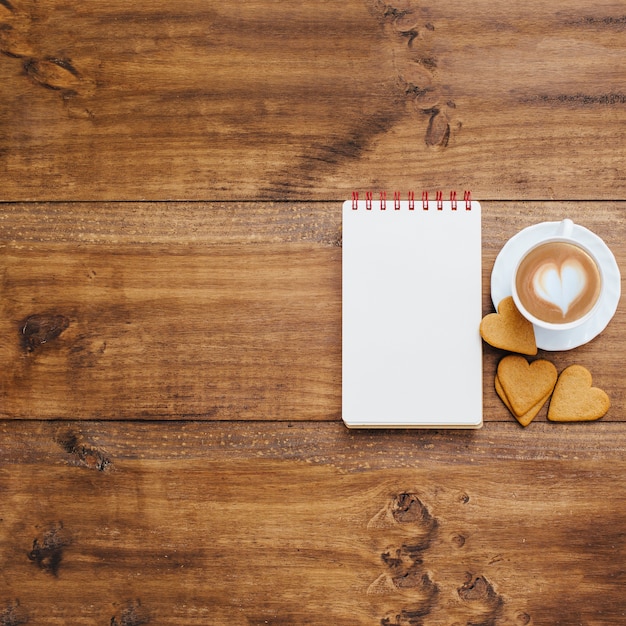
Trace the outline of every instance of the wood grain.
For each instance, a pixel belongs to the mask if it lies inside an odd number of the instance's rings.
[[[154,419],[339,420],[341,412],[341,223],[339,203],[180,204],[107,204],[98,211],[89,203],[57,205],[6,205],[0,215],[1,300],[0,305],[0,415],[5,418]],[[624,275],[626,254],[622,203],[601,204],[551,203],[537,204],[483,203],[483,306],[485,314],[493,309],[489,294],[490,272],[498,252],[510,236],[529,224],[568,216],[602,236],[614,252]],[[541,354],[554,362],[558,370],[577,362],[591,369],[595,384],[606,390],[613,405],[605,421],[623,421],[625,402],[621,359],[626,320],[620,308],[607,329],[594,341],[573,351]],[[492,388],[500,351],[484,346],[484,404],[486,421],[512,419]]]
[[[340,368],[340,326],[331,322],[340,319],[339,267],[340,249],[300,250],[278,245],[206,250],[186,249],[102,250],[82,254],[73,245],[5,254],[2,335],[9,340],[2,348],[4,416],[70,417],[74,415],[112,418],[185,416],[238,419],[315,418],[338,416]]]
[[[427,3],[416,0],[362,0],[277,3],[266,1],[239,3],[187,0],[173,4],[158,0],[129,5],[119,0],[81,7],[67,0],[7,0],[0,4],[0,200],[205,200],[290,199],[340,200],[363,185],[392,190],[447,188],[471,189],[481,199],[616,199],[625,197],[624,157],[625,121],[623,14],[613,1],[568,0],[557,7],[536,0],[512,7],[510,2],[478,0]]]
[[[625,442],[621,425],[565,429],[542,423],[532,432],[509,424],[493,424],[479,432],[351,432],[337,424],[154,423],[2,422],[1,428],[0,613],[5,624],[280,624],[482,624],[543,625],[580,623],[609,626],[620,623],[624,608],[622,562],[626,555],[623,481]]]
[[[624,623],[626,398],[623,380],[626,322],[622,301],[609,327],[595,340],[572,352],[544,353],[560,370],[574,362],[587,366],[613,403],[603,420],[584,424],[549,424],[543,411],[526,430],[520,427],[494,393],[493,378],[502,353],[485,346],[483,364],[485,425],[480,431],[350,431],[341,424],[341,203],[352,191],[470,189],[483,206],[483,310],[490,313],[489,276],[497,254],[509,237],[532,223],[569,217],[605,238],[626,275],[624,10],[612,0],[514,3],[486,0],[176,1],[79,3],[68,0],[0,0],[0,625],[140,626],[154,624],[456,626],[613,626]]]

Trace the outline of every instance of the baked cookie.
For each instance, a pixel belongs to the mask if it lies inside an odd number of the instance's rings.
[[[556,367],[549,361],[542,359],[538,359],[530,363],[521,355],[508,355],[502,359],[498,365],[496,380],[496,390],[503,401],[518,421],[524,426],[530,423],[553,392],[558,377]]]
[[[498,312],[486,315],[482,320],[480,326],[480,334],[484,341],[493,347],[511,352],[532,356],[537,355],[537,347],[532,323],[525,319],[518,310],[511,295],[501,301],[498,306]]]
[[[607,394],[601,389],[592,386],[592,375],[586,368],[580,365],[571,365],[562,371],[556,384],[547,415],[549,420],[557,422],[567,422],[590,421],[596,420],[604,416],[610,408],[610,400]]]
[[[529,425],[539,412],[549,398],[552,393],[548,393],[542,398],[530,409],[525,413],[521,415],[516,415],[497,376],[495,378],[495,388],[498,395],[505,405],[520,424],[525,427]]]

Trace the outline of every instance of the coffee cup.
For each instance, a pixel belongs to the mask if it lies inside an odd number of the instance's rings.
[[[571,219],[564,219],[559,225],[555,233],[532,245],[523,252],[513,271],[511,288],[514,301],[521,314],[536,326],[543,329],[560,331],[573,329],[583,324],[593,316],[602,297],[604,285],[604,279],[601,265],[590,249],[573,236],[574,224]]]

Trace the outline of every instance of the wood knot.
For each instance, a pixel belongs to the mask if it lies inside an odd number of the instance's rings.
[[[466,582],[458,589],[459,596],[466,601],[482,601],[491,600],[498,597],[490,583],[482,576],[475,576],[468,574]]]
[[[109,470],[111,466],[111,460],[102,452],[95,447],[88,444],[82,441],[78,434],[70,431],[63,434],[57,438],[57,442],[64,451],[73,457],[73,464],[102,472]]]
[[[35,84],[57,92],[60,96],[70,116],[89,119],[93,119],[93,112],[85,106],[85,98],[93,95],[96,88],[96,80],[80,71],[68,57],[60,55],[43,56],[39,41],[32,37],[33,27],[33,16],[30,11],[21,9],[11,0],[0,0],[0,53],[13,58],[21,60],[24,75]]]
[[[428,509],[414,493],[401,493],[394,498],[391,508],[391,512],[394,519],[400,524],[416,524],[430,527],[434,525],[435,521]]]
[[[0,626],[19,626],[28,623],[29,619],[25,613],[21,608],[17,600],[8,604],[0,613]]]
[[[491,584],[484,576],[468,573],[464,584],[458,588],[457,592],[460,598],[471,612],[473,616],[469,623],[479,626],[490,626],[496,623],[498,617],[503,603],[501,596],[496,592]]]
[[[32,352],[39,347],[59,337],[68,327],[70,322],[68,318],[62,315],[42,314],[35,314],[26,318],[20,322],[20,334],[23,348],[28,352]]]
[[[411,542],[405,542],[402,549],[405,553],[410,550],[415,554],[427,548],[436,534],[438,523],[428,509],[414,493],[402,492],[396,496],[372,518],[368,524],[368,528],[384,530],[400,530],[404,534],[411,533]]]
[[[402,589],[419,590],[425,595],[431,598],[438,593],[438,587],[433,581],[427,573],[423,572],[416,568],[417,569],[410,570],[401,575],[396,576],[392,578],[394,584],[397,589]]]
[[[43,59],[28,58],[24,63],[24,69],[27,75],[35,82],[47,88],[67,92],[74,95],[80,87],[81,80],[78,72],[69,59],[50,57]]]
[[[11,24],[4,23],[0,23],[0,53],[13,58],[20,58],[33,53],[33,49],[24,38],[19,30]]]
[[[112,617],[110,621],[110,626],[140,626],[144,624],[148,624],[150,620],[147,612],[143,609],[139,600],[128,602],[120,612]]]
[[[63,524],[60,522],[45,533],[42,538],[34,538],[31,551],[28,554],[28,559],[36,564],[41,570],[54,576],[58,576],[59,569],[63,558],[63,550],[70,543],[69,539],[63,529]]]
[[[448,144],[450,136],[450,123],[448,117],[445,112],[437,108],[431,112],[425,138],[426,146],[435,146],[446,147]]]
[[[430,148],[445,148],[449,144],[451,132],[451,115],[456,106],[448,96],[448,88],[443,86],[436,81],[436,74],[439,63],[437,58],[433,55],[429,41],[436,26],[430,21],[423,22],[423,13],[409,5],[403,6],[400,0],[391,2],[375,3],[375,10],[380,10],[380,19],[384,28],[389,34],[393,47],[393,62],[396,67],[398,87],[408,101],[412,101],[414,110],[427,114],[429,118],[424,138],[425,144]]]

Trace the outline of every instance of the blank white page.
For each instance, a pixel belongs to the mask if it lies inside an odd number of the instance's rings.
[[[475,428],[482,425],[482,346],[479,329],[482,313],[481,250],[481,209],[479,203],[472,201],[470,210],[462,200],[454,210],[450,202],[428,202],[426,211],[419,201],[411,209],[405,200],[398,207],[389,201],[383,211],[380,201],[348,201],[343,204],[342,272],[342,417],[348,427],[436,427]]]

